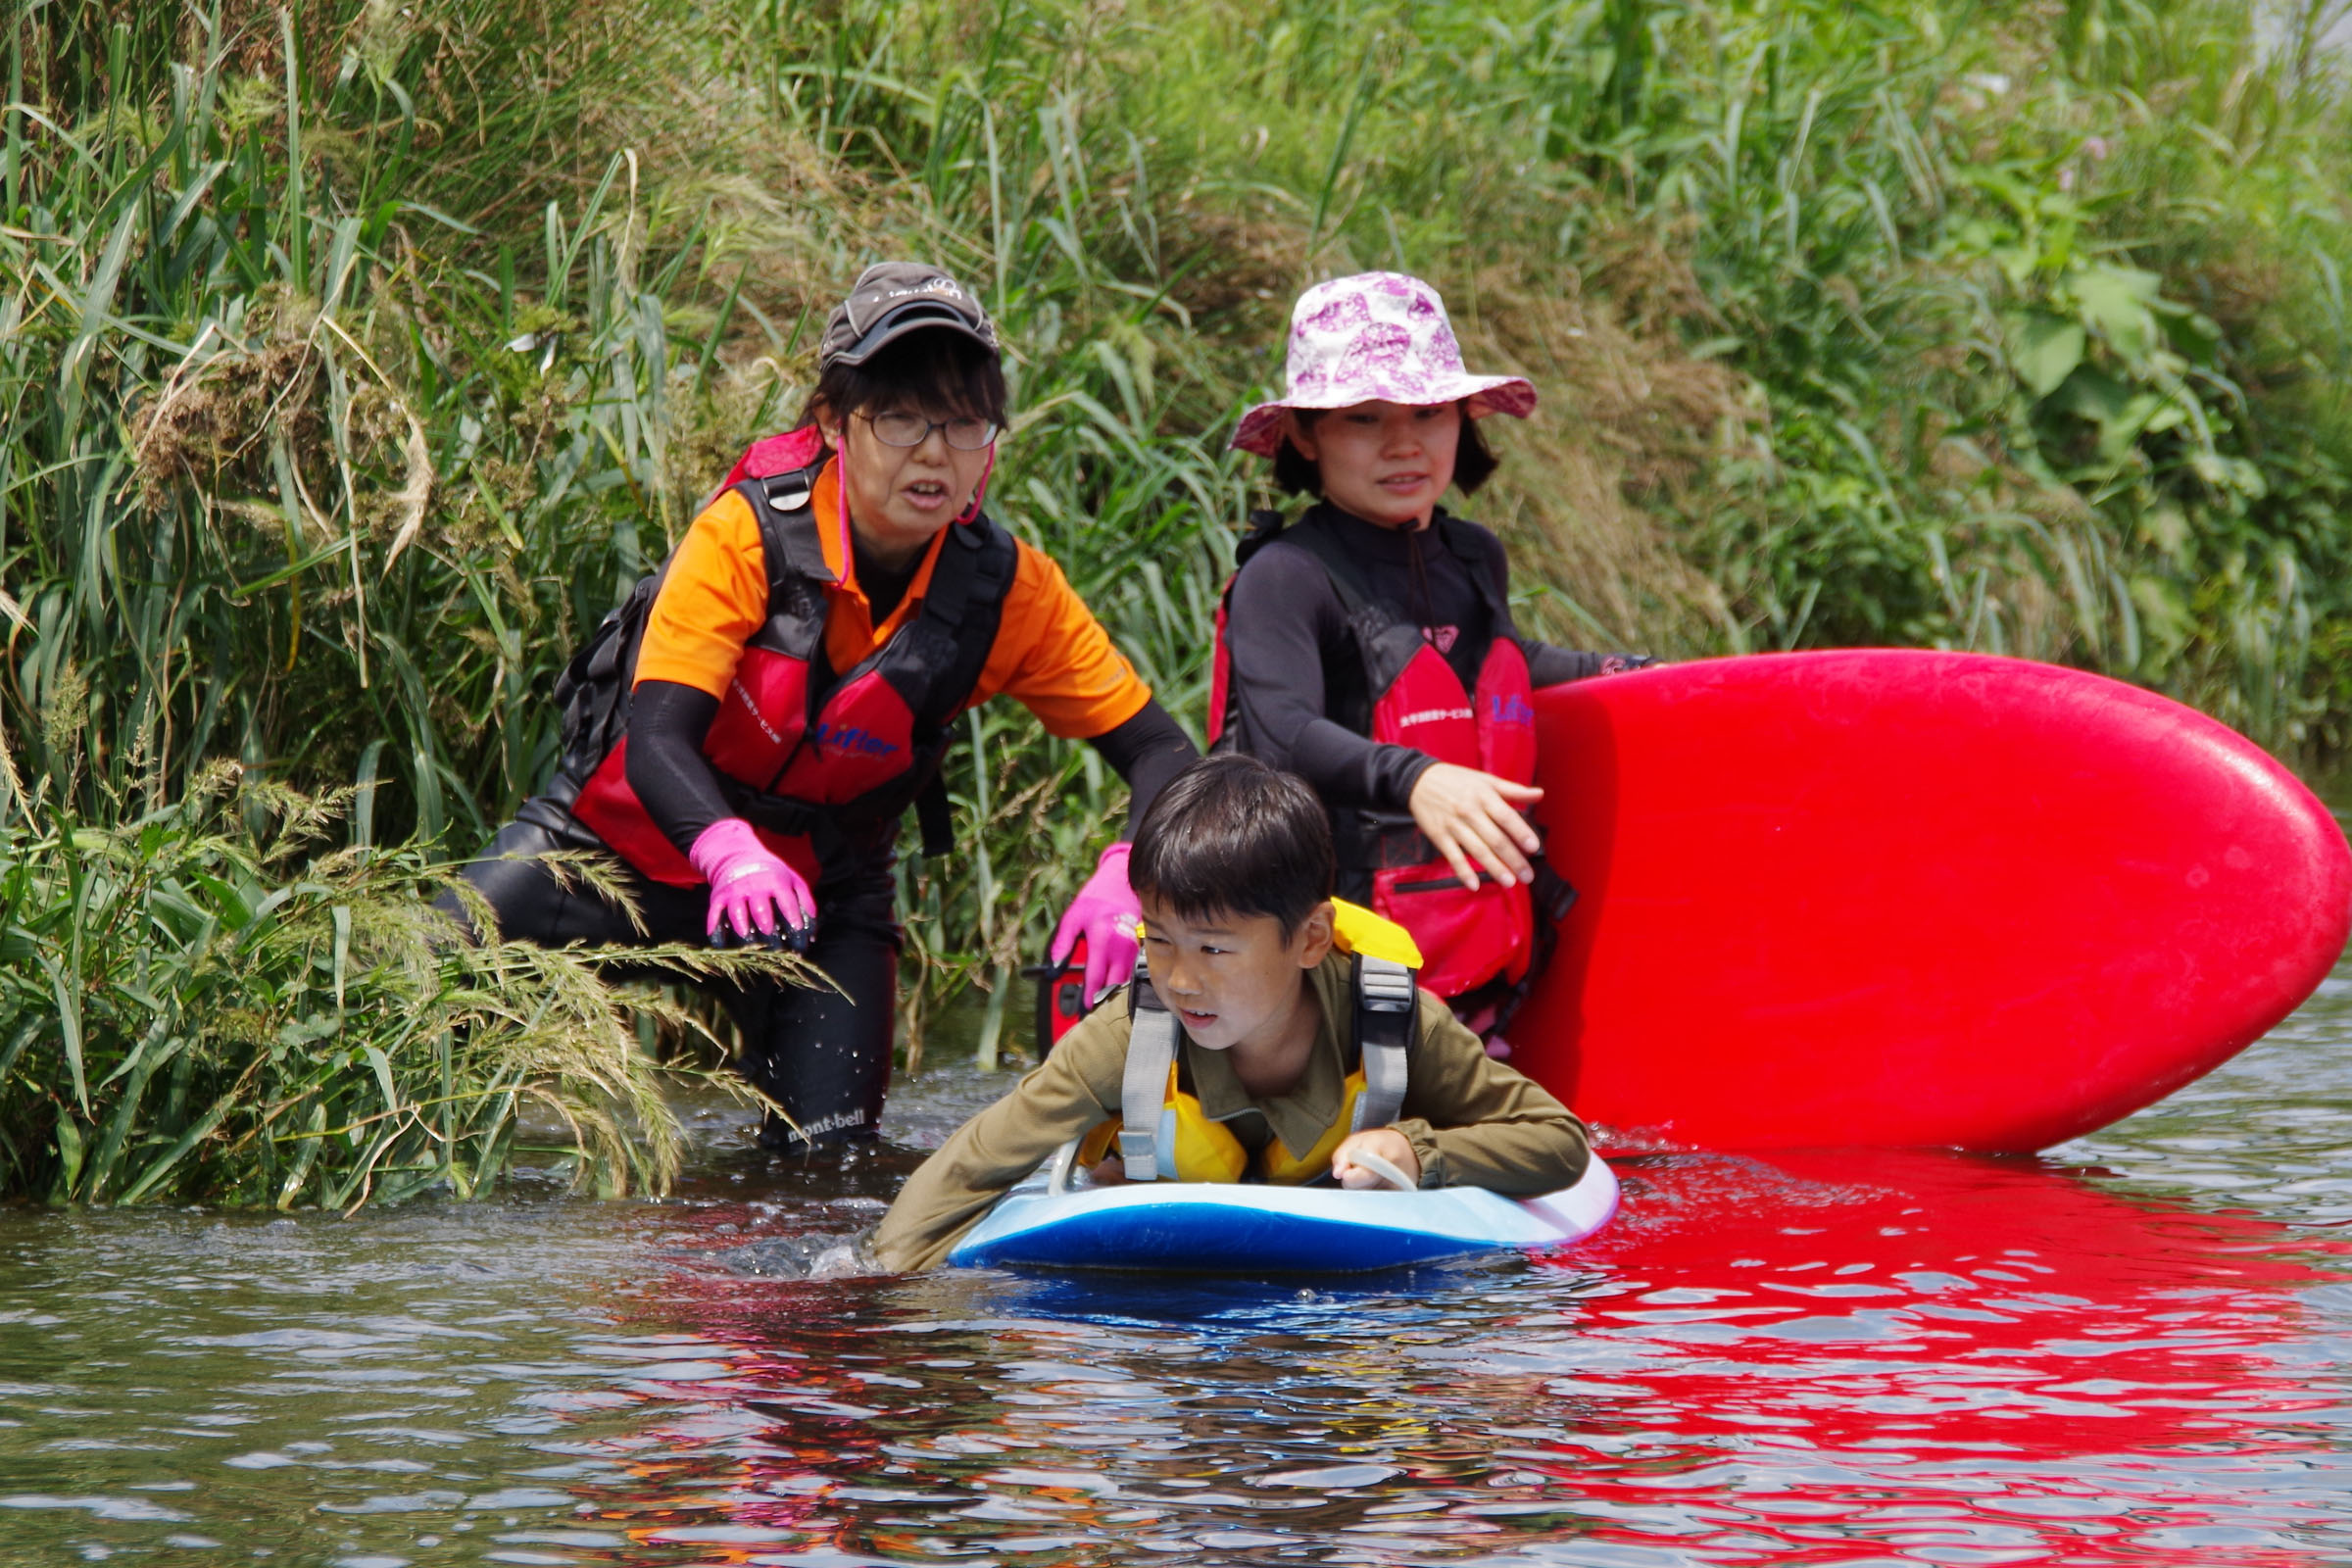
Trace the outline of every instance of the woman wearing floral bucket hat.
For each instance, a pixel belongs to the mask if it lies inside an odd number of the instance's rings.
[[[1469,374],[1438,292],[1413,276],[1379,271],[1319,283],[1297,301],[1288,343],[1286,395],[1245,415],[1231,444],[1273,460],[1276,483],[1317,499],[1294,524],[1275,513],[1255,514],[1220,612],[1209,722],[1213,748],[1241,750],[1305,778],[1331,809],[1340,860],[1340,894],[1406,926],[1424,955],[1420,979],[1504,1054],[1499,1032],[1548,948],[1554,923],[1574,895],[1542,861],[1540,839],[1522,812],[1538,799],[1532,690],[1642,665],[1647,659],[1563,650],[1521,637],[1510,617],[1506,554],[1494,533],[1438,506],[1448,485],[1473,493],[1497,466],[1475,422],[1492,413],[1526,417],[1537,395],[1524,377]]]

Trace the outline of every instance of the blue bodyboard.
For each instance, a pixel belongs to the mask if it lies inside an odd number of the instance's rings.
[[[1401,1192],[1194,1182],[1152,1182],[1057,1191],[1044,1168],[1018,1186],[959,1241],[947,1259],[953,1266],[1249,1274],[1356,1273],[1464,1258],[1501,1250],[1538,1250],[1567,1245],[1598,1231],[1616,1211],[1619,1187],[1607,1164],[1595,1155],[1575,1187],[1520,1201],[1475,1187]]]

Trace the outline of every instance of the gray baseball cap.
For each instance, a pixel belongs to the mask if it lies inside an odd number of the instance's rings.
[[[958,332],[995,354],[1002,352],[993,325],[974,294],[934,267],[913,263],[885,263],[868,267],[828,319],[819,343],[819,369],[837,363],[861,365],[886,344],[914,331],[941,327]]]

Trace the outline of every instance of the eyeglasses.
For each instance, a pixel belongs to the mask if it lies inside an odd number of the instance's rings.
[[[934,429],[944,431],[949,446],[958,451],[977,451],[985,449],[998,437],[998,427],[993,421],[975,416],[961,416],[942,421],[932,421],[912,413],[893,412],[874,416],[863,416],[877,438],[886,445],[896,448],[911,448],[921,445]]]

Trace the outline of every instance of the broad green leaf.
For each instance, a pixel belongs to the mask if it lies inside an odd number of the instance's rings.
[[[2033,311],[2012,324],[2010,358],[2017,375],[2037,398],[2047,397],[2082,364],[2087,337],[2082,324],[2043,311]]]
[[[84,1147],[81,1132],[70,1114],[61,1114],[55,1124],[60,1159],[60,1167],[56,1190],[58,1197],[70,1200],[75,1194],[75,1186],[83,1164]]]
[[[367,1044],[364,1049],[367,1059],[373,1071],[384,1098],[385,1110],[397,1110],[402,1102],[395,1082],[390,1060],[382,1050],[374,1044]]]
[[[55,959],[44,954],[39,961],[51,980],[64,1049],[70,1069],[76,1103],[86,1115],[89,1110],[89,1098],[84,1067],[82,1018],[78,991]]]
[[[2068,281],[2082,321],[2134,368],[2143,367],[2156,341],[2156,325],[2150,308],[2161,295],[2161,279],[2152,272],[2107,264],[2094,264],[2080,270]]]
[[[2082,367],[2079,373],[2070,376],[2051,400],[2052,407],[2098,424],[2104,430],[2127,418],[2135,392],[2131,386],[2094,368]]]
[[[325,1143],[324,1134],[327,1122],[327,1106],[322,1099],[314,1102],[305,1125],[305,1133],[294,1139],[296,1147],[293,1162],[281,1184],[274,1204],[280,1211],[291,1208]]]

